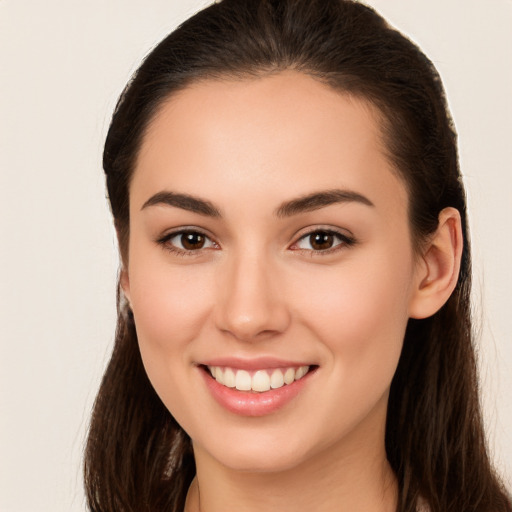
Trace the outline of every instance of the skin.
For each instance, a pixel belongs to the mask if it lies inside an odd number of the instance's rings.
[[[399,358],[408,318],[430,316],[445,302],[455,285],[461,249],[460,220],[456,211],[449,208],[440,215],[440,227],[420,256],[414,252],[408,219],[408,191],[384,154],[376,111],[366,102],[334,91],[307,76],[291,71],[256,79],[199,82],[169,99],[149,126],[142,145],[130,189],[130,241],[120,282],[133,310],[143,362],[156,392],[193,441],[197,473],[187,501],[186,511],[317,510],[390,511],[396,508],[396,482],[386,459],[384,444],[386,409],[390,384]],[[226,410],[211,397],[198,364],[218,356],[243,358],[274,357],[318,366],[298,395],[278,411],[258,417],[241,416]],[[283,204],[316,192],[336,189],[358,194],[368,201],[346,200],[287,215],[275,214]],[[218,215],[191,212],[183,207],[147,200],[162,192],[185,194],[210,202]],[[183,227],[207,235],[204,247],[184,254],[171,250],[180,244],[181,236],[162,238]],[[316,230],[339,231],[329,251],[315,250],[307,234]]]

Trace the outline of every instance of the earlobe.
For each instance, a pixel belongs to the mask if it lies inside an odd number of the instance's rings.
[[[455,288],[458,278],[463,245],[463,239],[460,213],[454,208],[450,207],[442,210],[439,216],[438,228],[430,240],[422,255],[421,260],[418,264],[417,277],[410,305],[409,317],[419,319],[426,318],[436,313],[446,302]]]

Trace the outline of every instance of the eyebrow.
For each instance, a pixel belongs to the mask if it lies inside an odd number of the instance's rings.
[[[216,218],[221,217],[220,211],[209,201],[186,194],[163,191],[157,193],[148,199],[144,204],[141,209],[157,205],[165,205],[179,208],[202,215]]]
[[[283,203],[275,210],[275,215],[280,218],[293,216],[298,214],[316,210],[335,204],[342,203],[349,203],[353,202],[362,204],[374,208],[374,204],[366,197],[354,191],[338,189],[331,189],[333,190],[322,191],[310,194]],[[222,216],[219,209],[212,202],[187,194],[164,191],[157,193],[149,198],[143,205],[141,209],[147,208],[151,206],[164,205],[175,207],[205,216],[216,218],[220,218]]]
[[[356,192],[349,190],[333,189],[310,194],[284,203],[276,210],[277,217],[288,217],[302,213],[316,210],[331,205],[339,203],[349,203],[353,202],[362,204],[374,208],[374,204],[366,197]]]

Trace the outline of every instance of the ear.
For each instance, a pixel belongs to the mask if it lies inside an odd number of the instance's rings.
[[[130,286],[128,270],[127,251],[127,246],[126,242],[128,238],[127,229],[129,228],[124,224],[120,224],[116,219],[114,223],[115,225],[116,233],[121,262],[121,269],[119,279],[119,283],[126,299],[130,304]]]
[[[125,266],[123,265],[121,269],[119,282],[122,290],[129,304],[131,305],[129,275],[127,270]]]
[[[439,216],[439,221],[437,230],[429,240],[427,245],[419,259],[413,295],[410,304],[409,317],[419,319],[426,318],[437,312],[446,302],[455,288],[458,280],[463,244],[463,240],[460,213],[454,208],[450,207],[442,210]]]

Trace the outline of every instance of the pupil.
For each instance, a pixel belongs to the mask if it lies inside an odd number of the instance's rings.
[[[183,247],[188,250],[200,249],[204,246],[205,238],[201,233],[184,233],[181,237],[181,242]]]
[[[325,250],[331,248],[333,244],[334,238],[332,234],[325,232],[318,232],[310,235],[310,242],[313,249],[320,250]]]

